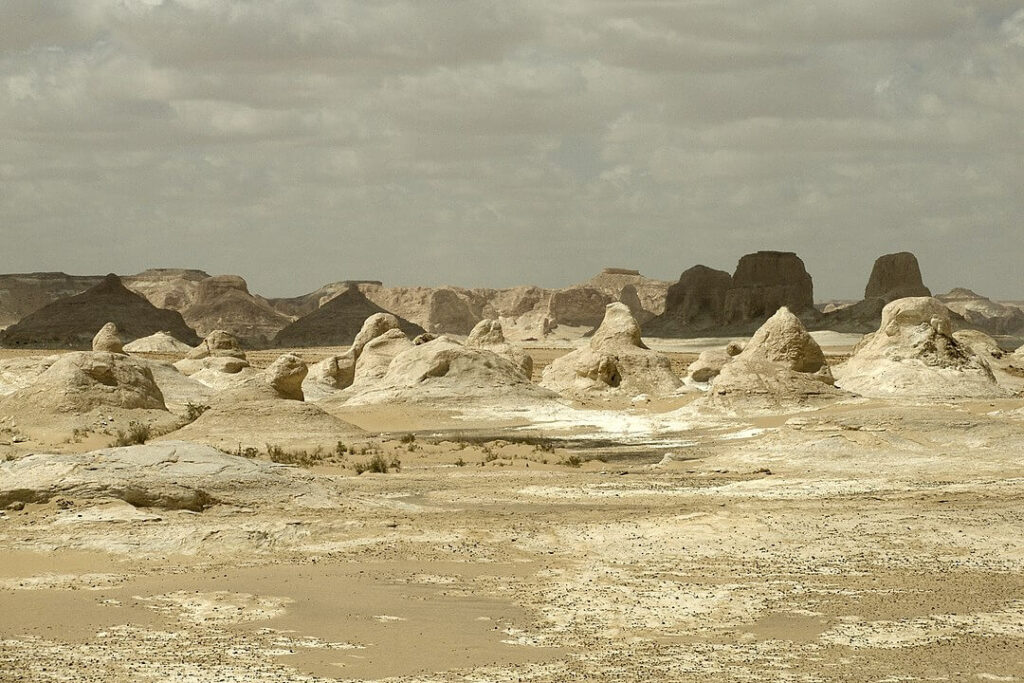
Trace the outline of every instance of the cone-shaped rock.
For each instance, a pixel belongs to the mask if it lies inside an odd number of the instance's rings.
[[[373,303],[356,287],[349,287],[346,291],[326,303],[322,306],[292,323],[277,334],[275,341],[276,346],[340,346],[353,344],[365,320],[375,313],[389,313]],[[415,336],[424,332],[421,327],[396,316],[400,329],[408,336]]]

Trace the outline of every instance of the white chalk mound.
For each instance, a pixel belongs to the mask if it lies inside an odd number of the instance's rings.
[[[963,398],[981,398],[1005,396],[1008,392],[999,386],[987,361],[968,345],[957,340],[952,333],[949,309],[937,299],[930,297],[914,297],[895,300],[883,308],[880,330],[864,337],[855,349],[852,357],[838,371],[837,384],[844,389],[867,397],[903,397],[940,399]]]
[[[706,401],[707,405],[726,408],[741,405],[769,410],[797,407],[822,400],[833,400],[843,394],[833,386],[834,381],[830,369],[820,348],[795,315],[783,306],[758,329],[743,350],[722,366],[721,371],[712,381]]]
[[[466,342],[467,347],[485,349],[505,358],[518,368],[522,374],[528,378],[532,376],[533,368],[533,358],[523,350],[507,342],[504,333],[502,324],[499,320],[491,319],[483,319],[473,327]]]
[[[129,353],[154,353],[177,354],[189,354],[193,348],[166,332],[158,332],[151,335],[133,341],[124,345],[123,350]]]
[[[95,352],[105,352],[119,354],[124,353],[123,345],[118,328],[113,322],[108,322],[97,332],[92,341],[92,350]]]
[[[682,383],[672,370],[667,357],[646,347],[641,340],[640,328],[625,304],[617,302],[607,305],[604,320],[595,332],[587,345],[555,360],[544,369],[541,385],[562,394],[579,397],[585,397],[606,392],[620,393],[631,396],[638,394],[665,395],[676,391]]]

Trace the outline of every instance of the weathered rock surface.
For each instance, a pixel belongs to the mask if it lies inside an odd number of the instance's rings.
[[[108,322],[97,332],[92,341],[92,350],[95,352],[105,352],[119,354],[125,353],[119,331],[116,325],[112,322]]]
[[[606,306],[615,299],[598,289],[586,286],[577,286],[556,291],[552,293],[548,302],[547,315],[558,325],[594,327],[598,326],[604,317]]]
[[[668,287],[664,313],[643,324],[644,332],[650,336],[675,337],[716,329],[725,324],[724,316],[726,295],[732,286],[732,277],[729,273],[698,265],[682,273],[678,282]]]
[[[730,361],[731,357],[724,349],[710,349],[701,352],[697,360],[692,363],[687,369],[687,376],[692,382],[705,383],[710,381],[719,374],[726,363]]]
[[[182,312],[194,302],[200,282],[211,276],[202,270],[173,268],[152,268],[137,274],[123,277],[122,280],[128,288],[142,295],[156,307]]]
[[[275,345],[284,347],[323,346],[344,346],[352,344],[367,318],[375,314],[388,312],[372,302],[356,287],[349,287],[344,292],[327,302],[321,307],[297,320],[279,332],[275,339]],[[399,317],[399,328],[408,336],[414,336],[424,332],[423,328]]]
[[[76,499],[118,499],[135,506],[200,511],[218,503],[264,503],[270,498],[289,499],[318,488],[312,476],[294,468],[226,454],[206,446],[178,441],[168,441],[143,445],[108,449],[73,455],[35,454],[10,462],[0,462],[0,508],[14,502],[45,503],[57,497]]]
[[[164,330],[185,343],[193,344],[199,341],[194,332],[187,326],[179,313],[155,307],[143,297],[127,289],[116,275],[110,274],[99,284],[80,294],[53,302],[30,314],[5,330],[0,338],[5,346],[15,346],[89,349],[96,333],[108,322],[114,322],[124,339],[132,340]]]
[[[188,354],[194,348],[178,340],[166,332],[161,331],[147,337],[140,338],[123,346],[124,351],[130,353]]]
[[[354,385],[365,386],[383,378],[395,357],[415,347],[402,330],[398,329],[389,329],[368,341],[362,349],[355,362],[354,377]]]
[[[175,363],[174,367],[182,373],[217,388],[224,388],[215,378],[209,378],[210,374],[223,374],[234,375],[248,369],[250,365],[238,341],[233,334],[223,330],[212,330],[204,340],[187,354],[185,358]]]
[[[732,284],[725,294],[723,309],[723,319],[728,324],[746,324],[754,322],[759,324],[784,306],[796,313],[814,310],[812,278],[806,271],[803,261],[793,252],[760,251],[741,257],[732,279]]]
[[[466,346],[470,348],[483,348],[505,358],[518,368],[523,375],[528,378],[532,376],[533,368],[533,358],[523,350],[508,343],[505,338],[501,322],[497,320],[484,319],[474,327],[467,339]]]
[[[867,336],[855,349],[853,356],[842,366],[837,383],[846,390],[869,397],[903,397],[935,399],[995,397],[1005,395],[1006,391],[998,386],[989,364],[971,349],[954,338],[949,310],[940,300],[930,297],[915,297],[896,300],[884,306],[880,330]]]
[[[198,282],[192,302],[182,310],[183,318],[203,336],[214,330],[227,330],[244,344],[251,347],[265,346],[280,331],[292,322],[292,318],[277,311],[265,299],[251,294],[244,279],[234,275],[220,275],[206,278]]]
[[[0,274],[0,328],[14,324],[31,313],[55,301],[77,295],[95,286],[103,281],[103,276],[74,276],[59,272],[35,272],[35,273]]]
[[[559,393],[580,398],[611,391],[631,396],[640,394],[663,395],[671,393],[681,386],[681,380],[673,373],[667,357],[646,347],[641,340],[639,326],[624,304],[618,302],[607,305],[605,318],[587,345],[555,360],[543,370],[541,385]]]
[[[557,398],[554,394],[533,384],[508,360],[484,348],[469,348],[446,336],[417,346],[413,345],[393,358],[384,374],[379,380],[364,382],[359,377],[358,366],[356,384],[351,388],[355,395],[346,402],[352,405],[390,403],[414,403],[438,405],[517,405],[550,401]],[[369,344],[360,359],[364,359],[373,344]]]
[[[834,387],[832,374],[821,350],[796,316],[783,306],[760,327],[741,352],[723,365],[719,373],[712,381],[705,403],[713,407],[731,409],[738,408],[767,410],[790,409],[838,398],[844,394]]]
[[[237,338],[227,330],[212,330],[194,349],[191,349],[187,355],[187,359],[202,359],[212,357],[230,357],[242,359],[246,357]]]
[[[999,303],[965,288],[956,288],[945,294],[936,297],[952,311],[962,316],[967,325],[990,334],[999,335],[1024,335],[1024,311],[1017,307]]]
[[[875,262],[865,290],[864,299],[879,298],[887,303],[896,299],[911,297],[931,297],[931,291],[924,285],[918,261],[915,255],[909,252],[900,252],[881,256]]]

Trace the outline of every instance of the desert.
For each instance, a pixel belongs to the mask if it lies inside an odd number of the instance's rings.
[[[235,311],[193,331],[170,313],[197,310],[174,276],[132,294],[132,279],[108,275],[82,293],[59,292],[8,330],[0,357],[0,634],[0,681],[642,680],[888,680],[893,671],[910,680],[1011,680],[1024,669],[1024,549],[1020,542],[1024,434],[1024,339],[979,331],[993,327],[930,296],[913,254],[880,257],[861,303],[824,313],[811,303],[811,278],[793,255],[762,252],[739,260],[740,289],[692,269],[639,304],[636,271],[606,269],[600,320],[590,312],[591,294],[513,310],[486,301],[466,317],[415,307],[435,299],[419,287],[400,308],[425,326],[380,307],[368,294],[384,286],[349,283],[275,334],[276,347],[245,322],[253,303],[237,296]],[[541,305],[545,314],[528,339],[516,338]],[[997,329],[1021,333],[1012,311]],[[649,336],[642,319],[667,336]]]
[[[472,0],[0,0],[0,683],[1024,683],[1024,4],[1019,0]]]

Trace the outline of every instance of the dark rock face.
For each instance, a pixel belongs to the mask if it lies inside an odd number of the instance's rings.
[[[743,324],[763,321],[774,314],[780,307],[785,306],[795,313],[800,313],[813,308],[813,285],[811,276],[807,273],[803,261],[793,252],[760,251],[742,257],[733,276],[732,286],[726,294],[723,313],[725,324]]]
[[[697,265],[682,273],[679,280],[668,288],[664,313],[656,317],[644,324],[644,333],[653,336],[670,336],[716,328],[723,324],[723,314],[726,295],[732,285],[732,277],[729,273],[713,269],[702,265]]]
[[[390,313],[369,300],[356,286],[351,286],[341,294],[327,302],[319,308],[293,322],[278,333],[274,340],[274,345],[283,347],[322,346],[338,346],[351,345],[362,327],[365,320],[376,313]],[[401,330],[406,336],[415,337],[425,332],[421,327],[403,318],[396,316]]]
[[[900,252],[881,256],[876,260],[865,291],[864,299],[880,298],[887,302],[901,298],[931,296],[930,290],[924,285],[918,261],[915,255],[909,252]]]
[[[551,296],[548,307],[548,315],[559,324],[574,326],[585,326],[596,327],[604,318],[606,305],[613,302],[613,298],[598,289],[591,287],[579,286],[556,291]]]
[[[58,347],[81,349],[91,349],[93,336],[108,322],[114,323],[125,341],[129,341],[164,331],[190,345],[198,344],[199,339],[194,331],[186,325],[181,315],[174,311],[157,308],[142,296],[126,288],[117,275],[109,274],[100,283],[80,294],[55,301],[28,315],[3,333],[2,341],[5,346]]]

